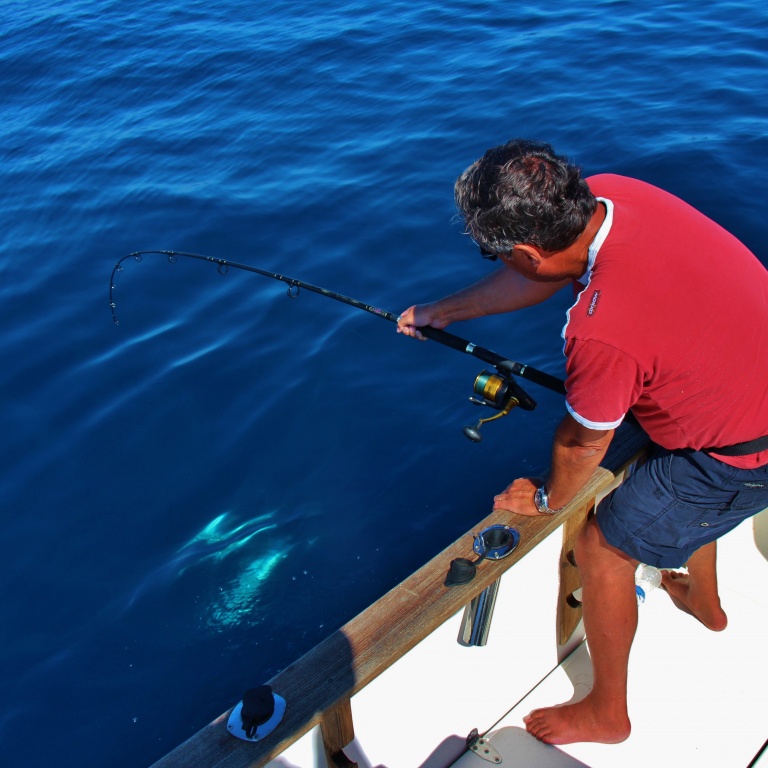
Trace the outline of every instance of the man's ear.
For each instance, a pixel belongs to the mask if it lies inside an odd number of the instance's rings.
[[[527,244],[520,244],[515,247],[515,251],[519,254],[518,258],[524,258],[532,269],[537,269],[543,260],[544,257],[541,251],[535,246]]]

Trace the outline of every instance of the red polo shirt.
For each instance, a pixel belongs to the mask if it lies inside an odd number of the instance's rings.
[[[586,179],[595,196],[604,199],[608,214],[590,249],[590,268],[577,286],[580,291],[563,330],[567,360],[567,408],[577,421],[595,430],[617,427],[630,409],[653,441],[668,449],[726,446],[768,434],[768,271],[746,247],[724,229],[681,200],[644,182],[614,175],[600,175]],[[744,457],[717,457],[734,466],[751,468],[768,463],[768,451]]]

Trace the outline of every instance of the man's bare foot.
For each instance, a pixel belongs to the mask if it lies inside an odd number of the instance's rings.
[[[577,742],[617,743],[626,740],[630,734],[631,724],[626,713],[617,712],[615,707],[603,708],[608,711],[600,711],[593,704],[591,694],[584,699],[575,703],[534,710],[524,718],[527,731],[540,741],[551,744],[565,744]]]
[[[727,625],[727,616],[721,607],[719,598],[716,593],[706,594],[696,590],[691,582],[689,573],[675,571],[662,571],[662,587],[670,596],[676,607],[693,616],[708,628],[714,631],[723,631]]]

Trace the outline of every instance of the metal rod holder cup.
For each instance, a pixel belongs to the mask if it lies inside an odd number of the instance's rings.
[[[498,578],[470,602],[465,608],[458,640],[459,644],[469,647],[476,646],[486,646],[500,581]]]

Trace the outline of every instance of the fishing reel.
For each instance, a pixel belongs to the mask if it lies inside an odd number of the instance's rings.
[[[526,410],[532,410],[536,407],[536,403],[517,383],[512,377],[501,372],[495,373],[484,370],[476,377],[473,387],[474,394],[468,399],[475,405],[489,407],[499,412],[494,415],[484,418],[480,418],[474,426],[464,426],[463,433],[474,442],[481,442],[480,428],[483,424],[500,418],[509,414],[514,407],[520,407]]]

